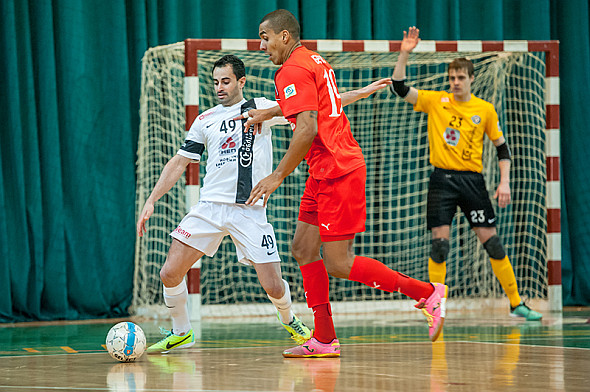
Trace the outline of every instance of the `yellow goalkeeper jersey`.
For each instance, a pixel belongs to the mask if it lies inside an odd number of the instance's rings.
[[[430,161],[432,165],[439,168],[451,170],[481,172],[482,168],[483,136],[485,132],[492,141],[504,136],[499,126],[498,117],[492,104],[471,94],[471,99],[467,102],[459,102],[454,100],[453,94],[443,91],[435,91],[419,90],[418,100],[413,110],[429,114],[427,124],[430,152]]]

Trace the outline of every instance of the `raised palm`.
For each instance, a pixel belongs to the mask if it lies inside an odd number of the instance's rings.
[[[415,27],[410,27],[407,33],[405,30],[403,34],[404,36],[401,45],[400,51],[410,52],[416,47],[420,40],[419,35],[419,29]]]

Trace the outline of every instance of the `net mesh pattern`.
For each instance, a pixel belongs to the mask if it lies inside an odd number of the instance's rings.
[[[547,299],[547,281],[545,118],[545,54],[540,52],[495,52],[473,53],[444,52],[440,53],[411,53],[407,70],[407,84],[425,90],[448,90],[447,65],[456,57],[466,57],[474,62],[476,76],[471,89],[475,95],[493,104],[498,113],[501,126],[513,155],[511,178],[512,204],[501,210],[492,198],[498,218],[498,233],[513,264],[521,296]],[[426,226],[426,197],[430,172],[426,114],[414,112],[411,105],[385,89],[345,108],[354,135],[363,151],[367,165],[367,230],[355,237],[355,253],[379,260],[395,270],[426,282],[431,235]],[[164,165],[177,151],[185,136],[184,78],[184,45],[180,43],[148,50],[143,58],[140,135],[137,168],[137,215],[157,181]],[[148,222],[146,235],[137,241],[133,305],[135,309],[163,302],[159,274],[171,240],[169,236],[186,212],[184,181],[180,181],[157,203],[155,213]],[[451,248],[447,262],[447,280],[452,298],[500,298],[504,294],[492,271],[489,258],[459,209],[451,230]],[[254,269],[238,263],[232,241],[227,236],[214,257],[203,259],[201,274],[202,304],[269,303],[259,284]],[[307,176],[307,167],[304,161],[284,182],[271,197],[267,212],[269,221],[274,227],[281,257],[283,277],[290,283],[293,301],[305,302],[302,280],[297,264],[290,254],[290,246],[297,220],[299,203]],[[377,79],[391,77],[398,53],[336,52],[319,52],[334,69],[340,93],[359,88]],[[231,51],[246,63],[245,98],[264,97],[274,99],[273,75],[277,68],[259,51]],[[405,298],[402,294],[379,291],[355,282],[332,278],[330,282],[330,300],[350,302]],[[199,107],[202,111],[217,104],[211,76],[212,64],[228,51],[198,51]],[[491,198],[494,194],[500,178],[495,147],[486,137],[483,160],[485,180]],[[274,126],[273,131],[274,164],[278,163],[288,147],[292,132],[289,126]],[[200,167],[203,178],[206,154]]]

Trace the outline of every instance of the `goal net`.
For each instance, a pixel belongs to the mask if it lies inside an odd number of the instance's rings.
[[[545,85],[545,52],[503,52],[415,52],[411,54],[407,70],[407,84],[420,89],[448,90],[447,65],[456,57],[467,57],[475,63],[474,94],[494,105],[513,155],[511,174],[512,204],[501,210],[492,198],[496,210],[498,231],[515,271],[521,297],[547,300],[547,241]],[[356,235],[355,252],[381,261],[391,268],[415,278],[427,281],[431,236],[426,227],[426,196],[431,170],[426,129],[427,115],[413,111],[411,106],[386,89],[345,108],[355,137],[363,150],[367,166],[367,209],[366,232]],[[137,215],[154,186],[164,165],[177,151],[185,138],[184,67],[184,43],[148,49],[142,61],[141,121],[137,168]],[[163,303],[159,273],[171,241],[169,236],[186,212],[184,181],[180,182],[156,204],[156,210],[147,225],[147,233],[136,244],[133,311]],[[509,304],[492,270],[488,255],[476,237],[462,213],[458,211],[453,222],[446,282],[450,286],[450,299],[504,299],[503,307]],[[231,239],[226,238],[216,255],[202,260],[201,289],[203,309],[214,305],[247,304],[253,313],[272,314],[272,307],[258,282],[254,269],[238,264]],[[277,236],[284,277],[290,284],[294,302],[305,303],[301,273],[290,253],[290,246],[297,220],[299,203],[308,174],[305,161],[284,182],[270,198],[267,214]],[[247,80],[244,91],[245,98],[262,97],[274,98],[273,74],[277,69],[262,52],[251,50],[199,50],[195,55],[198,59],[198,82],[199,107],[201,112],[217,104],[211,74],[213,63],[224,54],[231,53],[241,58],[246,66]],[[319,52],[334,68],[340,92],[358,89],[380,78],[391,77],[398,52]],[[366,304],[407,298],[398,293],[386,293],[355,282],[330,278],[330,298],[341,309],[347,308],[354,312],[370,308]],[[495,148],[487,138],[484,147],[484,175],[491,198],[500,180]],[[272,127],[275,166],[287,150],[292,133],[289,126]],[[230,306],[215,306],[215,314],[233,314]],[[203,178],[206,153],[200,169]]]

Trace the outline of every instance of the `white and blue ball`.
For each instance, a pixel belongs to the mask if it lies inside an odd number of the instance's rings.
[[[106,348],[110,355],[115,359],[121,362],[133,362],[143,354],[146,348],[146,338],[142,329],[137,325],[131,322],[120,322],[112,327],[109,331],[106,338]]]

